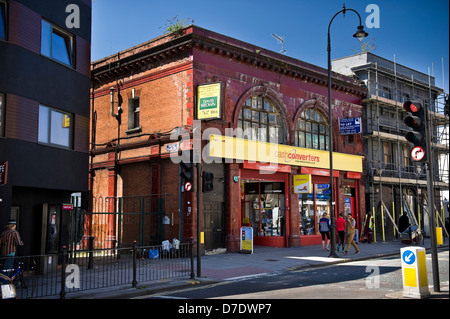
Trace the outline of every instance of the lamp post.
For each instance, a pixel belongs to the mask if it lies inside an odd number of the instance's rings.
[[[335,17],[341,13],[345,15],[346,11],[350,11],[354,12],[358,15],[359,19],[359,25],[356,32],[353,36],[359,40],[361,40],[367,36],[368,36],[368,33],[364,31],[364,28],[362,24],[361,17],[357,11],[353,9],[347,9],[344,3],[343,9],[336,13],[331,20],[328,27],[327,49],[328,57],[328,98],[329,120],[329,141],[328,145],[329,149],[330,175],[330,199],[329,204],[331,220],[331,248],[329,257],[338,257],[336,250],[336,227],[335,223],[334,200],[334,192],[333,169],[333,141],[332,118],[331,95],[331,55],[330,32],[330,28],[333,21]]]

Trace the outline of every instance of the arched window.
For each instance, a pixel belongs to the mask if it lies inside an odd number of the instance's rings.
[[[243,130],[244,138],[266,142],[282,144],[285,142],[284,126],[281,113],[276,108],[271,101],[261,96],[253,96],[246,101],[239,114],[238,127]]]
[[[295,142],[296,146],[313,149],[324,150],[328,150],[328,139],[329,131],[328,124],[326,120],[321,113],[313,109],[305,109],[300,115],[297,122],[295,136]]]

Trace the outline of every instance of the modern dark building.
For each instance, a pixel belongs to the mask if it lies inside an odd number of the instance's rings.
[[[72,194],[88,191],[90,60],[91,24],[91,0],[0,0],[0,167],[2,171],[0,185],[0,228],[4,226],[11,217],[17,220],[18,228],[25,245],[20,247],[19,254],[53,253],[59,251],[63,242],[67,242],[63,229],[71,219],[70,205],[62,205],[71,202]]]

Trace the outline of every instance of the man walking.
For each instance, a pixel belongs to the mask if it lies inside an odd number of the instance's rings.
[[[16,253],[17,246],[25,244],[21,241],[20,235],[16,229],[16,220],[10,220],[6,226],[6,230],[0,235],[0,242],[1,252],[3,257],[7,257],[4,263],[3,269],[13,269],[13,263],[14,257]]]
[[[350,212],[347,216],[346,230],[347,238],[347,246],[345,251],[344,252],[345,256],[347,254],[349,250],[351,244],[355,249],[355,254],[359,254],[360,252],[358,247],[354,241],[356,222],[351,213]]]

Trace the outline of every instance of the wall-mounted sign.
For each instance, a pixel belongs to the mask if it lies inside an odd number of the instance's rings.
[[[329,151],[302,148],[288,145],[276,144],[232,137],[211,134],[209,144],[209,156],[220,158],[230,158],[240,160],[266,163],[287,165],[303,167],[311,167],[315,169],[329,169]],[[357,172],[362,172],[362,156],[356,155],[333,152],[333,169],[337,170]]]
[[[343,135],[358,134],[362,132],[361,125],[361,119],[362,118],[359,117],[355,118],[339,118],[339,124],[340,134]]]
[[[3,161],[5,162],[0,162],[0,185],[5,185],[7,183],[7,179],[8,163],[7,161]]]
[[[218,119],[222,116],[221,112],[222,108],[222,83],[214,83],[210,84],[199,85],[197,91],[197,98],[196,119],[199,120],[214,119]]]
[[[163,145],[161,148],[161,154],[165,154],[174,152],[178,152],[179,148],[179,142],[171,142],[173,143],[168,143]]]
[[[298,194],[311,193],[312,191],[311,180],[311,175],[307,174],[303,175],[294,175],[293,178],[294,189],[294,193]]]

